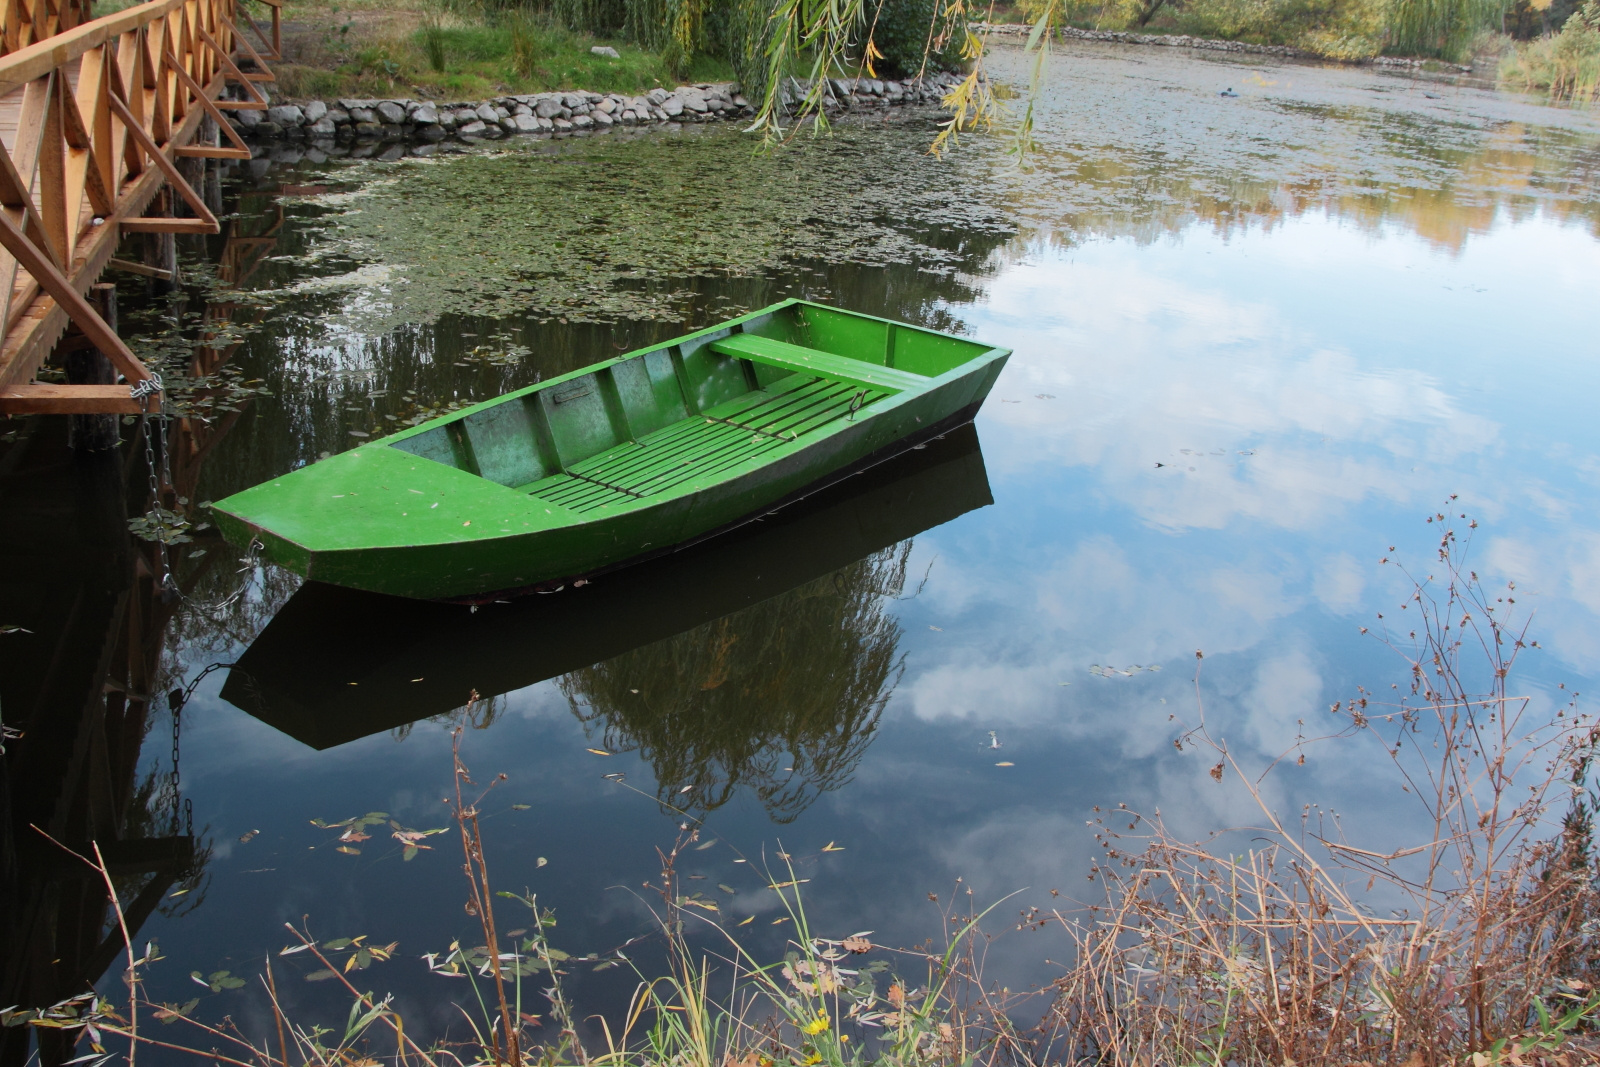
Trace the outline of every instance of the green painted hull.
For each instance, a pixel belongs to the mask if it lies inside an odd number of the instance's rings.
[[[263,556],[306,577],[337,585],[419,599],[470,599],[588,577],[711,535],[970,418],[987,395],[1010,353],[964,339],[799,301],[786,301],[718,326],[573,372],[358,447],[213,504],[218,526],[234,544],[261,543]]]

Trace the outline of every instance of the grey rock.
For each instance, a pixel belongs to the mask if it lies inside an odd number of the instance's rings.
[[[254,129],[254,134],[258,137],[265,139],[275,139],[281,137],[283,133],[283,127],[269,120],[262,120]]]
[[[595,120],[591,117],[587,115],[575,115],[570,122],[574,129],[587,129],[592,128],[595,124]]]
[[[541,118],[548,119],[556,117],[562,109],[562,104],[558,99],[550,98],[541,98],[536,105],[535,114]]]
[[[318,100],[313,100],[305,105],[303,109],[304,119],[307,124],[315,124],[326,116],[329,109],[325,102]]]
[[[610,114],[596,110],[590,117],[597,128],[610,128],[616,121]]]
[[[851,90],[849,82],[844,79],[838,78],[833,78],[828,80],[836,96],[841,98],[850,94]]]
[[[516,132],[525,133],[531,133],[539,130],[539,120],[531,114],[520,114],[513,117],[511,121]]]
[[[499,116],[491,104],[485,103],[479,106],[475,112],[476,117],[485,123],[498,123]]]
[[[268,109],[266,113],[267,120],[286,128],[300,126],[305,120],[305,115],[300,107],[293,105],[279,105]]]
[[[652,106],[661,107],[669,95],[667,91],[658,87],[650,91],[647,95],[647,100]]]
[[[488,128],[483,121],[474,118],[474,120],[459,126],[456,131],[457,135],[464,138],[483,136]]]
[[[378,101],[369,99],[341,99],[337,102],[341,108],[347,111],[354,111],[358,109],[369,110],[373,108],[377,105]]]
[[[620,59],[620,55],[615,48],[607,46],[593,46],[590,50],[592,54],[612,59]]]
[[[639,117],[637,113],[630,109],[626,109],[621,112],[619,120],[622,124],[631,126],[636,125],[639,121]]]
[[[750,106],[749,101],[741,94],[735,94],[732,98],[731,103],[738,108],[746,108]]]
[[[669,118],[675,118],[681,115],[685,108],[685,103],[683,99],[675,95],[667,97],[662,103],[661,108]]]
[[[448,131],[454,129],[457,124],[456,112],[447,110],[439,112],[437,119],[438,126]]]
[[[309,134],[318,137],[333,137],[337,132],[338,126],[325,115],[307,127]]]
[[[368,123],[376,123],[378,119],[376,112],[370,108],[357,107],[350,109],[349,113],[353,122],[357,124]]]
[[[383,124],[381,127],[382,135],[382,140],[386,143],[401,141],[405,139],[405,131],[401,125],[397,124]]]
[[[406,109],[395,101],[383,101],[374,109],[379,120],[386,124],[398,124],[404,121],[406,116]]]
[[[342,109],[333,108],[328,110],[325,117],[336,124],[341,126],[349,124],[352,120],[350,114]]]
[[[574,127],[572,122],[566,119],[560,118],[552,120],[554,130],[559,133],[572,131]]]
[[[499,106],[495,106],[493,110],[497,120],[502,122],[513,114],[509,109]]]
[[[240,110],[234,112],[234,118],[240,126],[246,129],[252,129],[264,120],[262,112],[254,110]]]
[[[574,93],[566,93],[561,98],[562,105],[566,108],[575,110],[589,102],[586,94]]]
[[[594,105],[594,111],[610,115],[622,110],[618,102],[608,97]]]
[[[479,117],[475,109],[463,107],[458,109],[454,112],[454,118],[458,126],[466,125],[479,120]]]
[[[354,126],[355,136],[362,140],[376,140],[382,136],[383,130],[381,125],[371,122],[357,122]]]
[[[520,132],[518,129],[515,116],[508,115],[498,120],[496,124],[503,132],[510,134],[514,134]]]
[[[871,91],[876,95],[883,95],[885,91],[885,82],[875,79],[871,83]]]
[[[416,137],[426,143],[433,143],[443,140],[449,135],[447,131],[439,125],[420,126],[416,132]]]
[[[554,131],[553,119],[544,117],[537,117],[535,120],[538,126],[538,131],[542,133],[548,133]]]
[[[417,125],[423,127],[436,125],[439,121],[439,115],[436,109],[430,105],[423,104],[410,112],[410,120]]]
[[[683,103],[685,108],[698,114],[703,114],[710,109],[707,98],[703,95],[696,92],[685,96]]]
[[[531,107],[524,103],[518,103],[513,111],[513,115],[518,116],[533,116],[533,111]]]

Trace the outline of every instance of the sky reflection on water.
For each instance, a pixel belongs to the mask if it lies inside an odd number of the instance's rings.
[[[1482,524],[1472,550],[1487,579],[1521,582],[1547,652],[1529,661],[1523,684],[1542,708],[1562,703],[1556,682],[1583,685],[1600,644],[1600,446],[1590,411],[1596,391],[1595,122],[1518,98],[1349,70],[1077,48],[1058,59],[1034,172],[1020,178],[985,144],[947,164],[963,183],[1002,196],[1020,235],[1002,244],[990,232],[948,280],[868,266],[824,268],[822,279],[786,265],[697,286],[696,316],[806,287],[852,307],[946,322],[1017,352],[976,423],[994,502],[913,538],[897,597],[883,604],[904,669],[857,761],[791,821],[778,826],[757,796],[742,790],[707,818],[714,849],[693,853],[685,872],[736,886],[724,915],[774,917],[778,901],[729,849],[796,855],[817,929],[910,944],[938,930],[930,892],[945,900],[958,877],[984,902],[1023,888],[1002,912],[1079,893],[1096,850],[1086,825],[1094,805],[1160,809],[1183,834],[1252,819],[1249,797],[1208,777],[1209,761],[1171,743],[1195,711],[1195,650],[1206,652],[1201,688],[1213,728],[1256,764],[1321,731],[1328,703],[1400,679],[1401,663],[1360,627],[1405,596],[1402,577],[1377,562],[1391,547],[1425,571],[1436,530],[1423,521],[1451,495]],[[205,905],[181,920],[150,923],[181,971],[244,966],[281,942],[281,923],[310,913],[317,931],[403,941],[383,980],[439,1026],[441,986],[413,958],[471,933],[447,847],[403,864],[396,846],[340,856],[309,822],[383,809],[407,826],[442,825],[449,739],[434,721],[314,752],[219,699],[220,678],[202,690],[185,730],[185,786],[216,845]],[[562,919],[557,944],[579,953],[622,943],[648,925],[642,888],[675,821],[660,811],[647,757],[590,755],[604,735],[552,680],[497,697],[493,724],[467,733],[466,759],[478,772],[510,775],[488,834],[501,886],[534,888]],[[275,338],[294,363],[212,461],[215,493],[349,441],[337,406],[372,386],[329,374],[355,365],[426,375],[460,321],[375,343],[306,318]],[[1271,778],[1266,796],[1285,811],[1321,802],[1371,847],[1408,842],[1416,826],[1373,748],[1341,741]],[[994,973],[1015,984],[1048,979],[1059,946],[1014,933],[993,949]],[[223,636],[194,627],[175,653],[185,670],[237,654],[253,633]],[[576,979],[582,1004],[614,1007],[632,981],[616,971]],[[554,363],[601,358],[613,335],[596,326]],[[780,952],[783,930],[759,919],[749,929],[757,955]],[[1230,84],[1245,95],[1220,117],[1214,91]],[[474,389],[506,381],[443,369]]]

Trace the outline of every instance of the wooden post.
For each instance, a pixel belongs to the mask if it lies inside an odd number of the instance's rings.
[[[120,442],[119,419],[116,414],[74,414],[69,416],[68,444],[76,452],[97,452],[116,449]],[[67,353],[63,360],[69,384],[113,385],[116,378],[110,358],[94,347],[81,347]],[[113,284],[100,283],[93,285],[88,295],[89,302],[113,332],[117,329],[117,312],[116,289]]]
[[[143,261],[145,265],[168,273],[166,279],[152,278],[149,284],[152,293],[163,294],[172,292],[177,286],[178,278],[177,248],[174,233],[151,232],[143,234]],[[152,216],[173,217],[173,197],[170,187],[163,187],[156,196],[147,214]]]

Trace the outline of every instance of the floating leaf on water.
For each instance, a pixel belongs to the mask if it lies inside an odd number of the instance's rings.
[[[942,628],[933,625],[929,625],[929,629],[933,631],[943,632]]]
[[[598,756],[612,756],[611,752],[595,748],[587,748],[587,751]]]
[[[191,890],[187,889],[179,889],[168,895],[168,899],[173,899],[187,894]]]
[[[748,925],[753,922],[755,917],[753,914],[735,925],[740,926]]]
[[[777,925],[787,921],[788,917],[786,916],[782,916],[772,921],[771,925]]]
[[[336,972],[327,968],[309,973],[305,976],[305,980],[309,982],[321,981],[337,977]]]
[[[252,829],[239,836],[238,841],[241,843],[247,843],[260,833],[260,830]]]
[[[1000,767],[1011,767],[1016,765],[1013,762],[1009,761],[1000,761],[995,764],[995,766]]]
[[[360,855],[360,849],[347,845],[340,845],[335,848],[338,852],[350,855]]]
[[[718,839],[710,839],[694,847],[696,851],[701,851],[709,849],[718,843]]]
[[[352,944],[354,939],[348,938],[338,938],[325,943],[323,947],[328,950],[337,951],[348,947]]]
[[[547,858],[541,856],[536,859],[536,868],[542,868],[548,864]]]
[[[531,808],[531,804],[520,803],[512,804],[512,809],[517,811],[528,810]]]
[[[279,955],[284,956],[290,955],[305,951],[312,947],[315,943],[310,944],[303,944],[286,947],[280,950]]]
[[[605,779],[620,782],[625,779],[625,772],[610,772],[601,776]]]
[[[368,438],[371,436],[368,432],[356,430],[350,430],[348,432],[350,436],[361,438]]]
[[[837,846],[835,842],[831,841],[820,850],[823,852],[833,852],[846,850],[841,846]]]
[[[718,883],[718,888],[722,891],[731,895],[735,894],[736,890],[730,886],[722,883]]]

